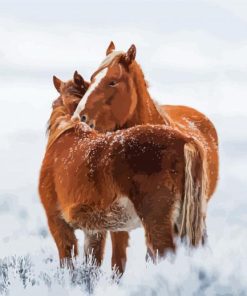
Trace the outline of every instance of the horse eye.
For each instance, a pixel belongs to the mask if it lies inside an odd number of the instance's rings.
[[[109,83],[110,84],[108,85],[112,87],[116,85],[118,83],[116,81],[112,81]]]
[[[81,121],[84,122],[86,122],[87,118],[86,115],[82,115],[81,117]]]

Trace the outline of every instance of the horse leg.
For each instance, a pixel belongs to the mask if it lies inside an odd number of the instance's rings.
[[[54,239],[56,243],[58,249],[60,261],[60,266],[63,267],[68,267],[73,268],[72,259],[72,255],[77,256],[78,254],[77,241],[76,237],[74,233],[74,229],[60,217],[60,212],[59,214],[48,216],[48,222],[49,228]]]
[[[126,250],[128,246],[129,235],[128,232],[124,231],[120,231],[118,232],[111,232],[112,248],[112,258],[111,262],[112,266],[112,269],[116,269],[120,274],[123,274],[125,269],[127,259]]]
[[[105,246],[106,238],[106,231],[100,231],[96,232],[88,231],[84,231],[85,236],[84,245],[84,252],[86,257],[86,261],[88,261],[91,255],[92,257],[93,255],[93,259],[95,259],[97,265],[100,266],[103,260]]]
[[[77,246],[77,241],[76,237],[74,233],[74,229],[61,217],[61,212],[58,210],[59,206],[57,196],[53,182],[53,176],[51,171],[43,170],[42,169],[40,179],[39,190],[41,201],[45,209],[48,221],[48,226],[57,246],[58,252],[59,252],[60,264],[61,267],[68,266],[72,267],[72,252],[76,257],[78,253]]]
[[[162,219],[161,221],[150,221],[155,217],[150,215],[149,217],[145,217],[143,220],[144,229],[145,229],[146,242],[148,249],[148,256],[150,256],[155,263],[158,255],[158,258],[165,256],[168,251],[170,251],[174,252],[175,250],[175,246],[173,240],[173,236],[172,227],[170,221],[169,221],[163,217],[163,220],[160,214],[158,217],[159,220]]]
[[[155,263],[157,258],[165,256],[168,251],[175,252],[175,246],[173,238],[174,236],[174,226],[172,220],[172,214],[173,204],[172,199],[167,198],[163,196],[162,197],[154,195],[151,197],[146,196],[143,200],[142,206],[137,210],[138,214],[142,221],[144,227],[147,247],[148,251],[148,256],[150,256]]]

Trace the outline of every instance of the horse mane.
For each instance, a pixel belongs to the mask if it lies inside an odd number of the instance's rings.
[[[106,56],[106,57],[101,63],[99,67],[100,68],[108,67],[111,63],[115,61],[117,57],[118,58],[120,57],[125,53],[122,51],[114,51],[112,52]]]
[[[140,65],[135,61],[131,64],[130,68],[131,67],[130,73],[132,73],[133,78],[137,92],[138,97],[143,99],[143,104],[145,104],[145,106],[144,110],[148,110],[146,111],[151,114],[153,110],[154,111],[158,112],[156,113],[161,116],[163,122],[167,125],[171,126],[172,122],[168,115],[163,111],[159,104],[152,99],[148,91],[148,87],[149,87],[148,83],[145,79],[145,77]]]
[[[69,114],[68,110],[65,106],[61,105],[54,108],[48,122],[47,132],[48,136],[47,150],[51,147],[54,142],[65,132],[73,129],[79,132],[80,130],[84,132],[89,130],[89,128],[87,125],[80,122],[76,122],[71,120],[71,114]]]
[[[101,71],[107,67],[108,67],[114,63],[119,61],[122,56],[125,53],[122,51],[113,51],[105,57],[105,58],[101,63],[96,71],[92,74],[91,79]]]
[[[49,119],[47,123],[47,127],[46,132],[47,136],[50,136],[51,132],[59,126],[60,121],[58,121],[58,119],[62,119],[63,116],[65,118],[68,113],[68,112],[65,106],[63,105],[61,105],[54,108],[53,109]]]

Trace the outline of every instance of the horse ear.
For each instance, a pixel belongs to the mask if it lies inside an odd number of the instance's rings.
[[[63,82],[58,78],[54,75],[53,78],[53,83],[57,91],[60,92],[61,88]]]
[[[125,53],[121,59],[122,63],[123,62],[128,66],[135,60],[136,54],[136,47],[133,43],[128,50],[126,54]]]
[[[85,87],[85,82],[82,76],[76,71],[74,73],[73,79],[75,84],[80,87]]]
[[[115,46],[113,42],[114,41],[111,41],[106,51],[106,56],[110,54],[111,52],[115,50]]]

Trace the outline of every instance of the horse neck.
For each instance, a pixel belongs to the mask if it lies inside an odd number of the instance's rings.
[[[134,90],[132,90],[136,93],[137,99],[137,105],[132,117],[128,121],[126,124],[128,126],[132,126],[138,124],[163,124],[167,123],[165,118],[161,115],[151,97],[148,91],[146,82],[142,71],[139,65],[135,62],[130,70],[130,74],[134,82]]]

